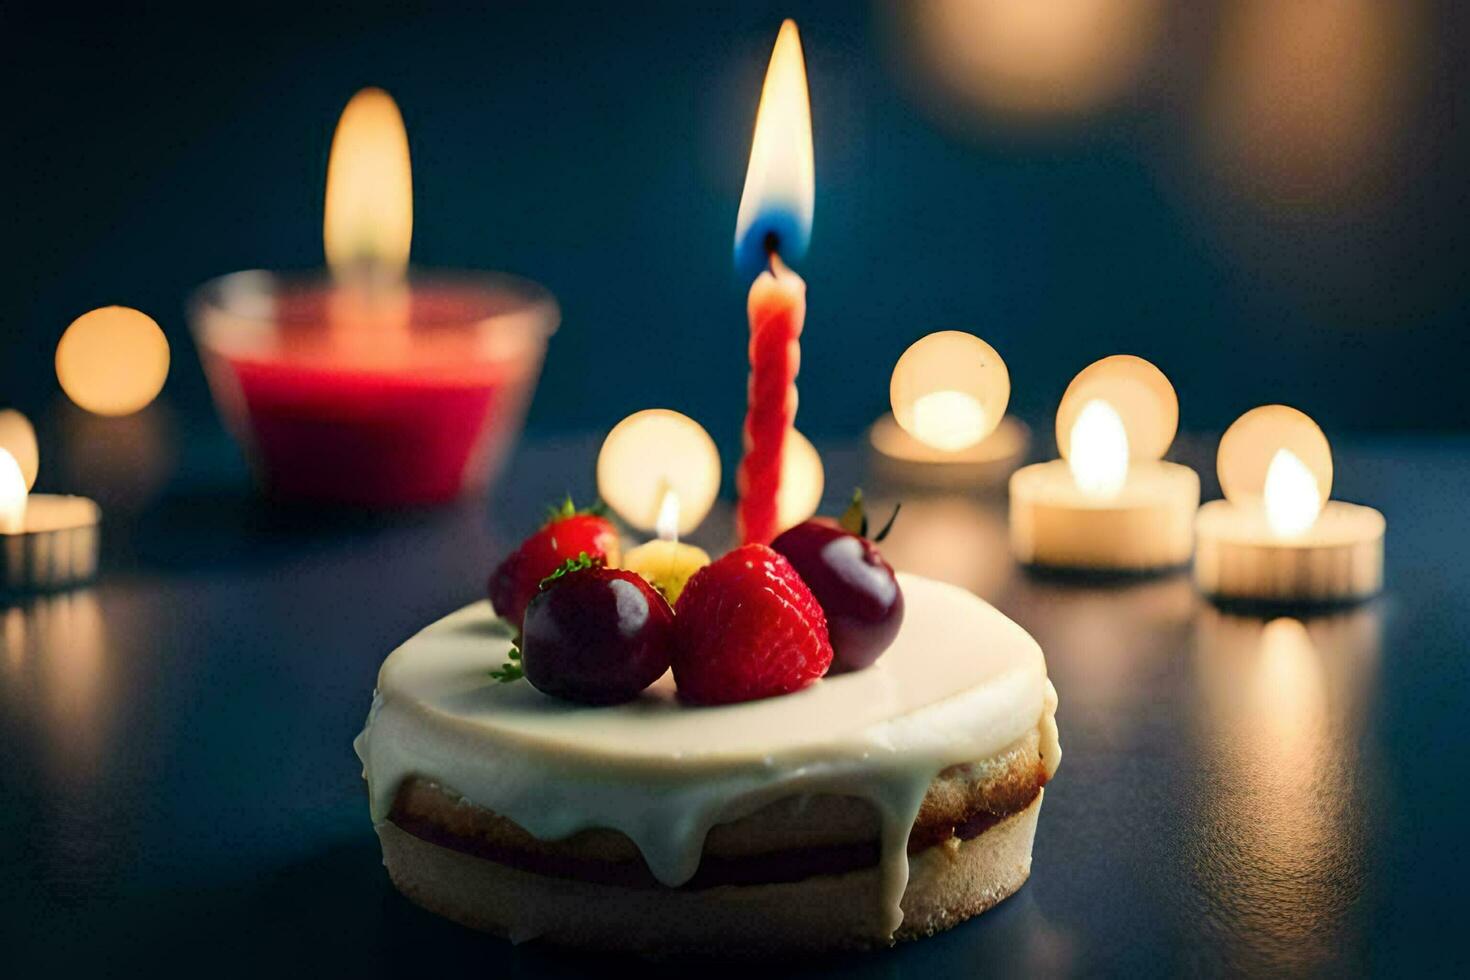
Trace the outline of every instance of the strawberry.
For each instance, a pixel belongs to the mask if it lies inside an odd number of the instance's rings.
[[[549,520],[497,566],[490,576],[487,589],[490,600],[498,615],[511,624],[518,634],[522,627],[526,608],[537,593],[540,583],[559,569],[565,562],[585,553],[595,562],[611,566],[620,562],[620,544],[616,530],[607,519],[595,513],[576,510],[569,497],[561,506],[553,509]]]
[[[680,697],[695,704],[717,704],[747,701],[797,691],[813,683],[827,671],[834,657],[821,605],[787,560],[764,544],[746,544],[698,571],[688,582],[675,607],[675,636],[672,665]]]

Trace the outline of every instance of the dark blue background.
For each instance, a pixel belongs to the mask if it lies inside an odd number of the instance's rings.
[[[905,346],[930,329],[961,328],[983,335],[1000,349],[1013,369],[1015,410],[1045,428],[1069,376],[1094,357],[1125,350],[1155,359],[1181,391],[1184,428],[1218,431],[1246,407],[1281,400],[1312,412],[1328,430],[1470,427],[1463,363],[1470,285],[1467,276],[1466,14],[1449,3],[1394,3],[1413,24],[1398,52],[1393,125],[1351,195],[1306,207],[1242,192],[1230,165],[1207,160],[1202,113],[1226,14],[1210,3],[1170,12],[1141,81],[1103,114],[1035,128],[939,110],[894,41],[893,6],[789,0],[710,6],[689,3],[400,5],[392,13],[361,4],[51,14],[8,4],[0,23],[7,134],[3,198],[7,276],[0,294],[0,398],[36,414],[57,398],[50,353],[68,321],[96,304],[129,303],[156,315],[176,348],[167,396],[187,426],[215,426],[182,315],[185,294],[204,278],[246,267],[317,266],[326,153],[337,114],[357,87],[381,84],[400,101],[413,141],[417,263],[511,270],[543,281],[559,295],[566,314],[529,422],[537,434],[602,429],[624,412],[659,404],[693,413],[723,442],[733,443],[744,403],[744,285],[732,275],[730,245],[760,81],[780,17],[793,14],[803,28],[815,112],[818,196],[812,250],[800,269],[811,284],[799,426],[819,439],[857,432],[886,406],[888,370]]]

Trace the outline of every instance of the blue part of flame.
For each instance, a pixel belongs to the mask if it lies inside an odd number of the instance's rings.
[[[789,264],[805,256],[810,240],[810,226],[794,209],[779,205],[764,207],[743,234],[736,238],[734,245],[734,262],[736,271],[742,281],[752,280],[768,266],[767,237],[773,236],[781,259]]]

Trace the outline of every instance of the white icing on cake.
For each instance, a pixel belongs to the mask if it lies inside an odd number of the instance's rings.
[[[730,706],[692,707],[678,703],[668,674],[633,703],[595,709],[543,696],[524,681],[500,684],[488,672],[505,662],[510,643],[487,602],[473,604],[433,624],[393,652],[384,662],[366,727],[355,743],[368,783],[374,822],[384,821],[405,777],[428,778],[511,820],[541,839],[559,839],[588,828],[614,828],[634,840],[657,880],[676,887],[696,873],[708,829],[796,793],[833,793],[869,799],[882,816],[883,926],[891,933],[902,920],[899,904],[908,878],[907,838],[929,784],[947,766],[988,759],[1039,729],[1043,761],[1050,775],[1061,758],[1054,715],[1056,699],[1040,648],[1026,632],[986,603],[962,589],[910,575],[899,575],[907,606],[904,624],[895,642],[874,668],[828,678],[796,694]]]

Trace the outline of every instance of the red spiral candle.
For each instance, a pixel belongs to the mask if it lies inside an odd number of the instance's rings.
[[[772,254],[769,269],[758,276],[750,289],[747,306],[750,329],[748,410],[744,427],[744,454],[737,477],[740,500],[737,516],[741,543],[769,543],[779,532],[778,505],[784,444],[796,414],[798,396],[795,383],[800,361],[799,337],[806,317],[805,282]]]

